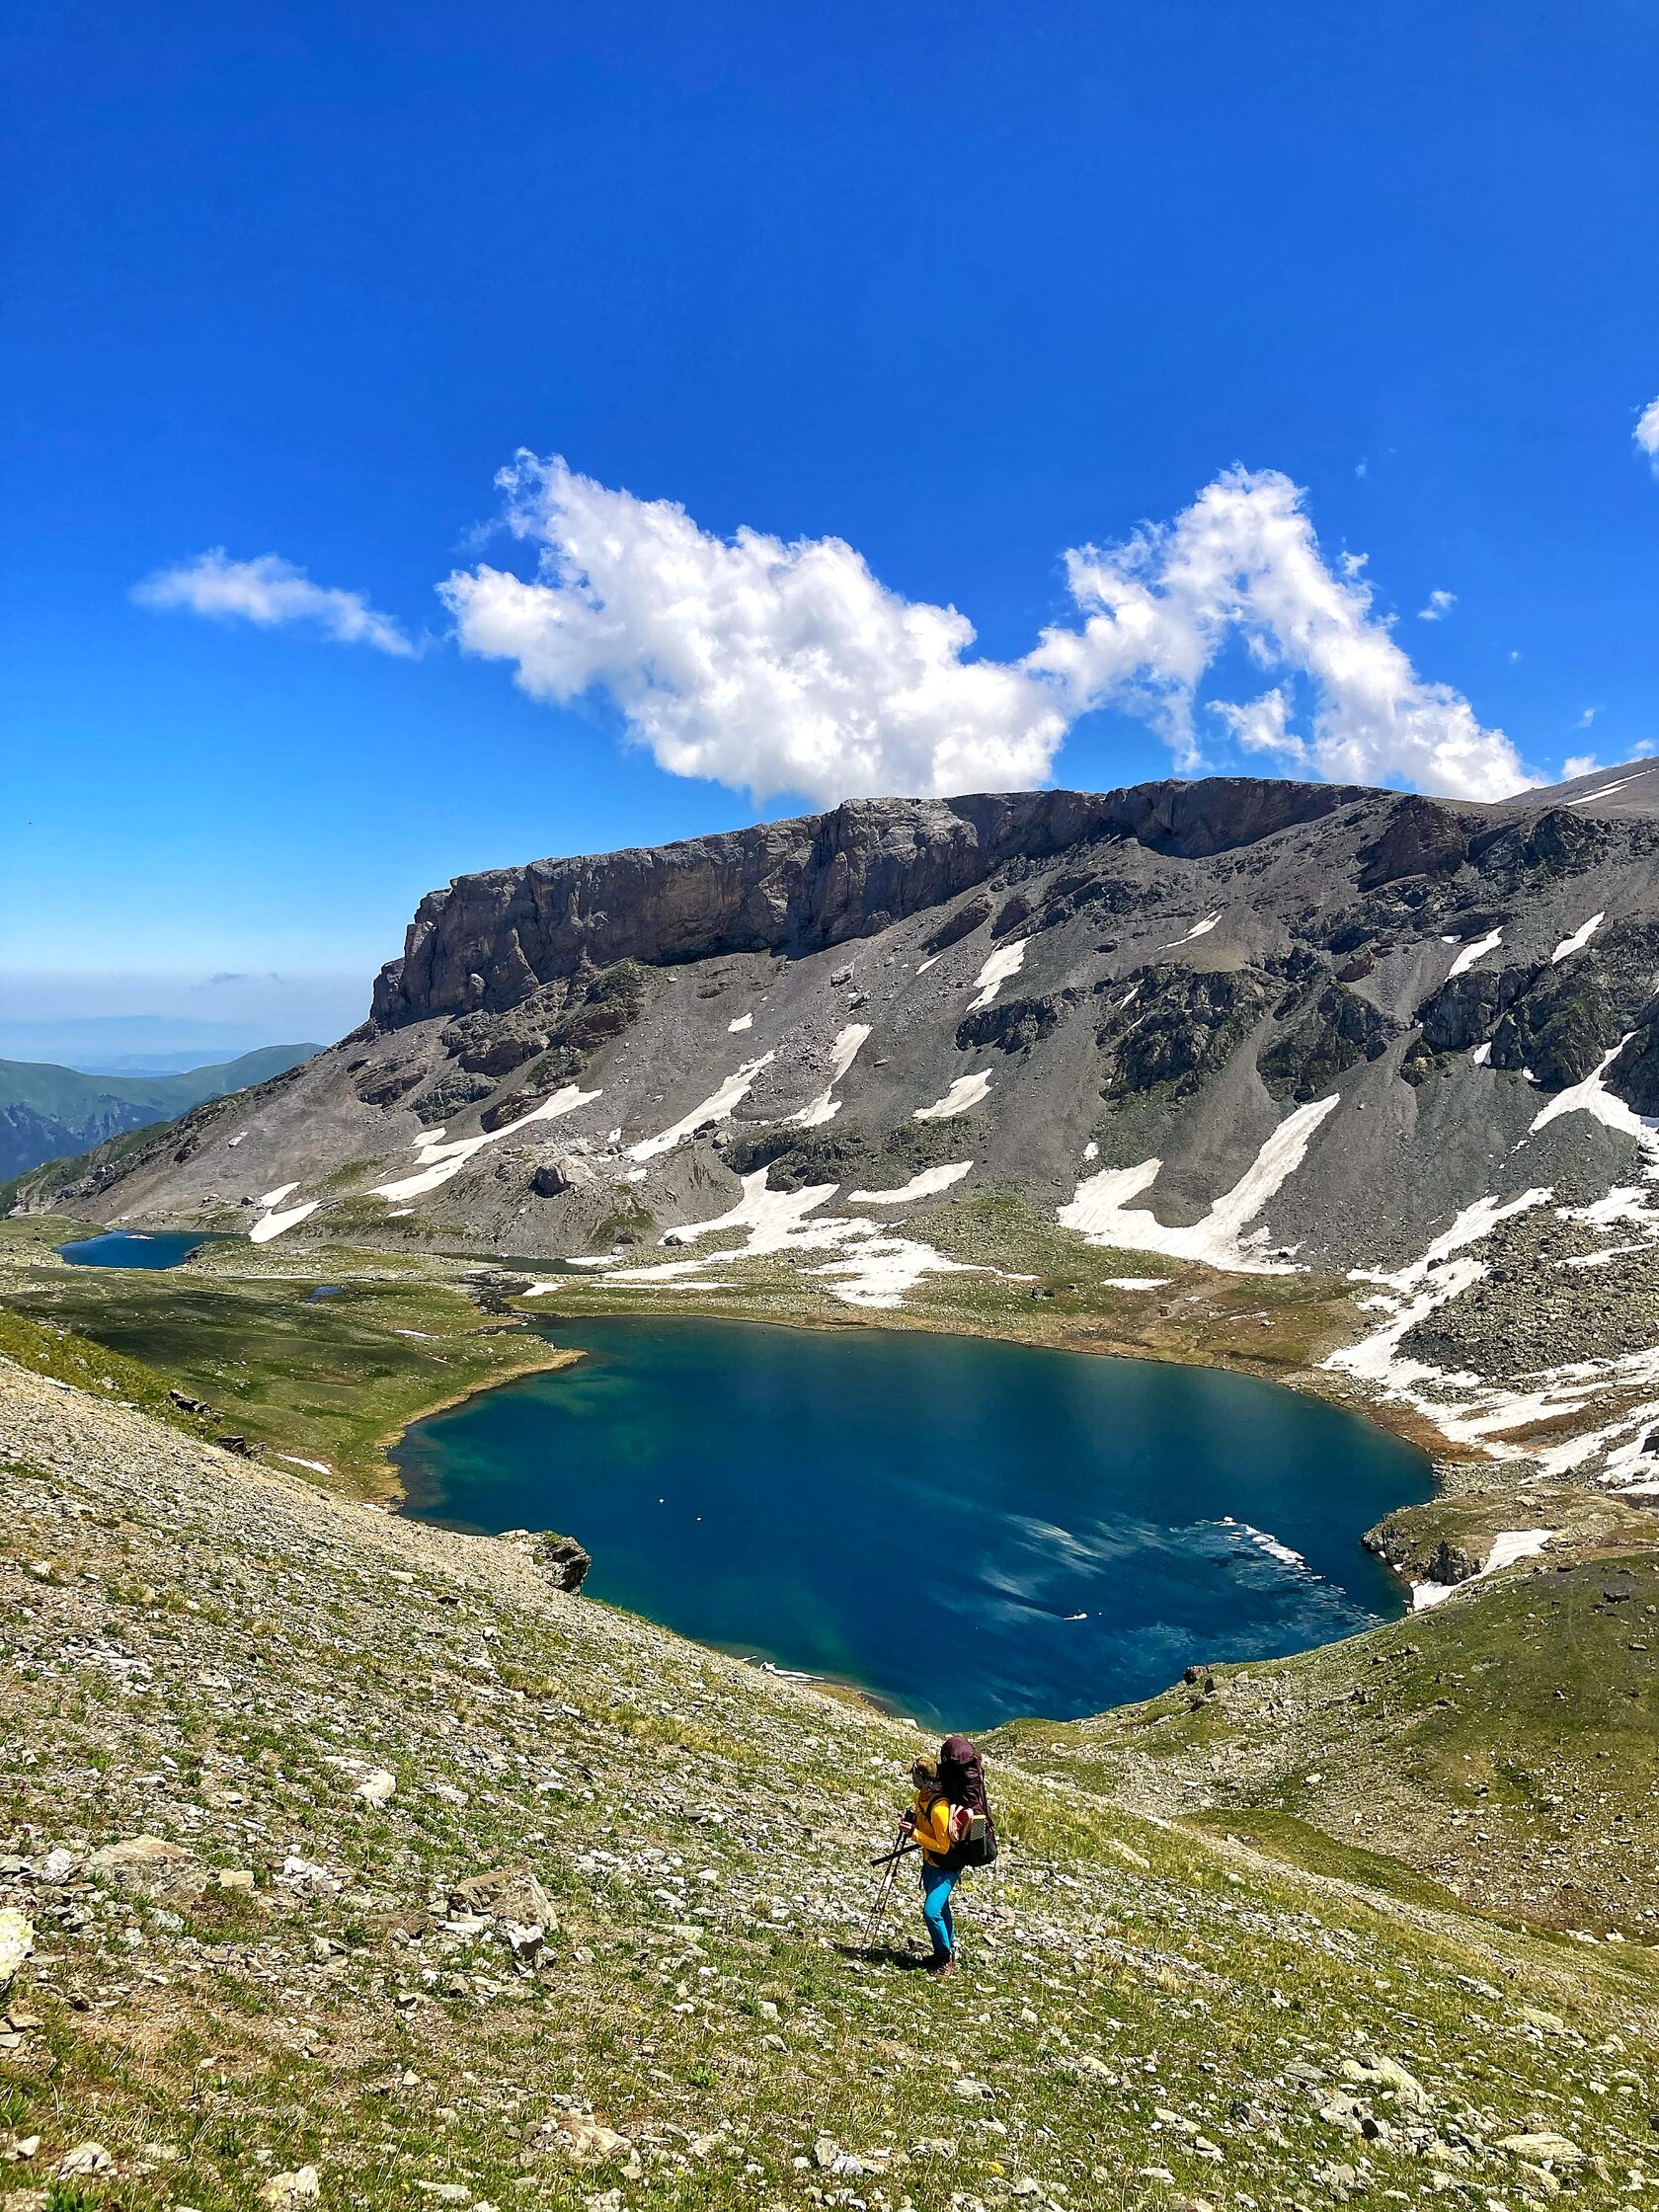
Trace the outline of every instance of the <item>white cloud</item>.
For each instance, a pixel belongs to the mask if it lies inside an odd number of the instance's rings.
[[[1304,764],[1310,758],[1304,741],[1288,727],[1293,704],[1286,689],[1278,685],[1248,703],[1212,702],[1210,711],[1220,719],[1236,743],[1247,750],[1272,752]]]
[[[1563,762],[1559,781],[1568,782],[1595,772],[1600,764],[1596,756],[1592,754],[1569,755]]]
[[[438,586],[464,650],[516,664],[516,680],[531,696],[562,704],[594,692],[608,696],[664,768],[770,795],[794,791],[819,802],[883,792],[930,795],[1043,783],[1069,725],[1102,705],[1141,715],[1164,735],[1185,769],[1202,764],[1194,720],[1201,681],[1233,638],[1267,673],[1299,681],[1309,697],[1306,731],[1292,729],[1293,692],[1283,680],[1251,703],[1207,702],[1238,744],[1330,779],[1400,782],[1451,795],[1494,799],[1529,781],[1507,737],[1482,727],[1457,691],[1422,680],[1374,609],[1356,558],[1339,579],[1324,565],[1297,486],[1278,472],[1222,474],[1171,525],[1143,528],[1121,545],[1069,551],[1065,567],[1081,627],[1053,626],[1020,662],[967,659],[976,632],[956,609],[903,599],[840,538],[786,541],[747,528],[728,541],[703,531],[678,505],[615,491],[523,451],[501,476],[509,526],[539,549],[532,582],[481,562]]]
[[[379,652],[412,658],[418,650],[392,619],[373,608],[359,592],[318,586],[294,565],[272,553],[246,561],[231,560],[223,547],[215,547],[189,563],[156,572],[133,588],[131,596],[138,605],[157,610],[181,609],[211,618],[248,621],[266,628],[296,622],[307,624],[338,643],[368,645]]]
[[[1217,477],[1172,524],[1144,528],[1122,546],[1074,550],[1066,557],[1071,592],[1085,619],[1081,630],[1052,627],[1023,666],[1048,672],[1061,683],[1074,713],[1105,703],[1139,712],[1162,731],[1186,768],[1200,764],[1192,715],[1199,681],[1230,639],[1237,638],[1263,670],[1302,678],[1312,694],[1305,736],[1286,734],[1285,754],[1327,778],[1373,784],[1392,780],[1446,795],[1490,800],[1526,787],[1529,779],[1508,737],[1482,726],[1459,692],[1422,679],[1374,608],[1371,591],[1355,574],[1336,578],[1324,564],[1298,487],[1279,472],[1235,469]],[[1257,717],[1252,728],[1265,741],[1272,727]]]
[[[1654,463],[1656,472],[1659,472],[1659,396],[1644,409],[1637,423],[1633,434],[1636,444]]]
[[[517,683],[534,697],[564,704],[595,689],[608,694],[667,770],[748,788],[759,796],[795,791],[822,802],[888,791],[924,795],[1033,786],[1045,780],[1069,720],[1053,684],[1015,666],[964,659],[975,629],[956,609],[906,600],[882,586],[853,547],[836,538],[788,541],[747,528],[729,542],[702,531],[675,503],[635,499],[524,452],[501,476],[511,527],[542,548],[535,583],[486,565],[452,574],[439,589],[466,650],[517,663]]]
[[[1598,706],[1593,705],[1586,708],[1577,719],[1574,727],[1587,730],[1592,727],[1597,715],[1600,710]]]
[[[1457,602],[1457,595],[1451,592],[1443,589],[1437,589],[1430,592],[1427,603],[1418,610],[1418,618],[1427,621],[1437,621],[1443,618]]]

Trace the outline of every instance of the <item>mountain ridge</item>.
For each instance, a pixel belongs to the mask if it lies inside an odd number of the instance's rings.
[[[940,1269],[1029,1277],[1037,1248],[1148,1255],[1178,1283],[1295,1275],[1328,1285],[1348,1340],[1320,1357],[1354,1390],[1410,1411],[1456,1448],[1565,1470],[1591,1456],[1632,1481],[1659,1400],[1659,1215],[1646,1198],[1659,1173],[1659,762],[1638,762],[1489,806],[1344,787],[1220,777],[1108,792],[852,802],[826,815],[680,844],[467,875],[421,901],[402,959],[381,972],[370,1019],[300,1071],[14,1188],[13,1206],[285,1235],[445,1245],[573,1268],[608,1293],[696,1295],[765,1263],[832,1310],[895,1311]],[[1025,1224],[991,1264],[988,1207]]]

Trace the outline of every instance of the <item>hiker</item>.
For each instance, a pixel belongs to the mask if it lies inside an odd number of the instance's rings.
[[[923,1915],[934,1953],[927,1970],[942,1978],[955,1970],[958,1958],[951,1897],[959,1875],[966,1866],[989,1864],[997,1850],[979,1752],[965,1737],[951,1735],[942,1744],[938,1762],[918,1759],[910,1770],[917,1796],[905,1822],[922,1856]]]
[[[933,1761],[918,1758],[911,1767],[911,1778],[917,1795],[905,1821],[921,1855],[922,1911],[933,1949],[928,1971],[942,1977],[956,1970],[955,1931],[951,1908],[951,1897],[958,1871],[947,1863],[954,1846],[950,1833],[950,1804],[938,1786],[937,1767]]]

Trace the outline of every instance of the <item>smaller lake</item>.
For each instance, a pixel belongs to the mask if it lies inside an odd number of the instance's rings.
[[[160,1231],[147,1232],[118,1230],[58,1246],[58,1255],[69,1265],[156,1270],[172,1268],[213,1237],[200,1233]]]
[[[1432,1495],[1430,1463],[1416,1449],[1334,1405],[1225,1372],[903,1331],[811,1331],[708,1320],[628,1316],[551,1324],[550,1340],[585,1355],[573,1368],[505,1384],[412,1428],[394,1453],[414,1516],[469,1529],[551,1528],[578,1538],[593,1554],[590,1592],[702,1641],[859,1686],[930,1726],[976,1729],[1024,1715],[1072,1718],[1163,1689],[1190,1663],[1274,1656],[1352,1633],[1403,1611],[1400,1588],[1358,1540],[1382,1513]]]

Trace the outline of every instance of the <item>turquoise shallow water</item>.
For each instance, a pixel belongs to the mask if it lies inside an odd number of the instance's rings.
[[[141,1233],[117,1230],[63,1245],[57,1249],[67,1264],[159,1270],[176,1266],[211,1237],[199,1233],[160,1231]]]
[[[554,1324],[547,1334],[586,1356],[574,1368],[506,1384],[414,1427],[395,1453],[414,1515],[469,1529],[553,1528],[577,1537],[594,1555],[589,1591],[701,1640],[859,1685],[930,1726],[977,1728],[1025,1714],[1073,1717],[1161,1689],[1190,1662],[1271,1656],[1350,1633],[1401,1610],[1397,1586],[1360,1544],[1360,1533],[1388,1509],[1431,1495],[1430,1465],[1417,1450],[1340,1409],[1250,1379],[1213,1371],[906,1332],[815,1332],[701,1320],[628,1317]]]

